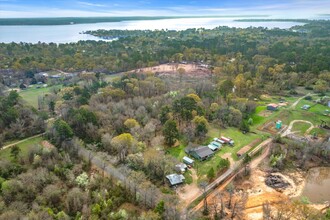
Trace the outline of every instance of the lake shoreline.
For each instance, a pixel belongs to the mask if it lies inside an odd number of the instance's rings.
[[[93,31],[101,29],[110,30],[174,30],[179,31],[194,28],[198,28],[213,29],[220,26],[226,26],[232,28],[237,28],[260,27],[272,29],[275,28],[286,29],[303,24],[296,22],[242,22],[234,21],[235,18],[224,17],[222,18],[207,18],[183,18],[173,19],[151,20],[142,20],[126,21],[102,23],[84,24],[62,25],[40,25],[0,26],[0,43],[11,43],[13,42],[18,43],[22,42],[27,43],[53,43],[57,44],[66,43],[75,43],[79,41],[85,41],[89,40],[98,41],[105,41],[102,39],[91,35],[79,34],[88,31]]]

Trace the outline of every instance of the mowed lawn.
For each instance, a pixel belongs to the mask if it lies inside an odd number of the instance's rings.
[[[316,104],[313,102],[305,100],[301,100],[298,104],[295,109],[291,110],[292,109],[284,109],[284,110],[280,112],[279,119],[283,121],[283,123],[288,125],[291,121],[296,120],[304,120],[312,122],[314,126],[318,126],[320,125],[322,120],[327,121],[329,125],[330,123],[330,117],[328,116],[323,115],[325,111],[325,110],[330,109],[326,106],[320,104]],[[306,110],[300,108],[304,105],[310,105],[311,107],[310,109]]]
[[[20,156],[24,156],[23,157],[27,155],[29,148],[33,147],[33,146],[37,145],[41,146],[41,142],[44,140],[43,137],[36,137],[21,143],[17,145],[21,150],[20,155]],[[0,150],[0,159],[3,158],[11,159],[10,152],[11,152],[11,148],[6,148],[8,149]]]
[[[38,108],[38,98],[39,96],[43,96],[48,93],[50,93],[51,90],[55,88],[62,88],[62,85],[55,85],[57,86],[53,86],[42,88],[36,88],[35,86],[31,88],[29,88],[25,90],[20,91],[19,94],[27,103],[35,108]]]

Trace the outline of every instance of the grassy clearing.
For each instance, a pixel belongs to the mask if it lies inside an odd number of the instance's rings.
[[[27,155],[29,148],[36,145],[40,145],[41,147],[41,141],[42,143],[43,139],[42,137],[38,137],[31,139],[17,145],[17,146],[21,149],[20,156],[25,157]],[[11,148],[6,148],[8,149],[0,150],[0,158],[2,158],[11,159],[10,154]]]
[[[321,119],[322,120],[330,122],[330,117],[322,114],[328,109],[330,110],[329,108],[320,104],[315,104],[314,102],[306,100],[304,100],[304,99],[299,102],[294,110],[289,109],[285,109],[280,112],[279,119],[283,121],[285,125],[286,124],[289,124],[291,121],[296,120],[307,120],[313,123],[315,125],[313,126],[317,126],[321,123]],[[309,105],[312,107],[308,110],[304,110],[300,108],[304,105]]]
[[[317,136],[320,137],[325,137],[327,135],[327,131],[324,129],[319,128],[315,128],[311,130],[309,134],[312,135],[313,135],[315,132]]]
[[[305,133],[311,126],[310,124],[302,122],[297,122],[293,124],[292,131],[295,131],[293,132],[297,131],[300,133],[298,134],[304,135]]]
[[[120,79],[120,77],[124,74],[122,73],[115,73],[117,74],[106,75],[105,78],[106,83],[107,82],[111,82],[115,80]]]
[[[22,90],[19,94],[27,103],[35,108],[38,108],[38,98],[39,96],[43,96],[48,93],[50,93],[51,90],[55,88],[62,88],[62,85],[55,85],[57,86],[53,86],[42,88],[36,88],[35,86],[31,88],[25,89],[27,90]]]
[[[190,170],[189,170],[184,173],[185,181],[186,184],[190,184],[194,182],[193,181],[192,174]]]
[[[251,127],[251,130],[255,130],[256,129],[261,125],[265,124],[267,122],[272,120],[275,121],[279,116],[282,110],[283,110],[287,107],[283,107],[281,108],[277,111],[272,112],[269,116],[265,117],[260,115],[263,111],[267,111],[266,108],[266,106],[258,106],[256,110],[256,114],[255,112],[251,117],[253,119],[253,123]]]
[[[266,106],[259,106],[256,108],[256,112],[252,115],[253,125],[258,125],[262,123],[262,122],[265,118],[259,115],[261,112],[266,110]]]
[[[238,160],[236,153],[238,150],[254,141],[256,139],[261,138],[264,136],[260,133],[255,134],[253,133],[243,134],[241,131],[236,128],[234,128],[220,129],[213,126],[213,127],[210,128],[208,135],[210,138],[210,142],[214,137],[218,137],[223,136],[231,138],[235,141],[235,145],[232,147],[226,145],[218,152],[217,152],[216,156],[218,155],[220,156],[226,153],[232,153],[232,156],[234,160]]]
[[[173,147],[172,147],[167,150],[167,154],[168,153],[174,157],[181,161],[184,156],[186,156],[185,151],[184,153],[185,146],[183,145],[179,145],[181,146]]]

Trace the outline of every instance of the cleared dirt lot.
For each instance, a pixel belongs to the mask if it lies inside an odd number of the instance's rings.
[[[142,68],[131,71],[132,72],[152,72],[160,75],[177,74],[178,74],[178,70],[181,68],[185,70],[186,71],[182,74],[191,76],[200,77],[210,76],[211,75],[211,71],[207,68],[204,66],[199,65],[195,64],[182,64],[174,63],[170,63],[168,64],[162,64],[157,66],[151,67]]]

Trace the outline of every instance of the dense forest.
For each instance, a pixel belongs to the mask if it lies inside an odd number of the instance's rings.
[[[10,92],[8,96],[0,96],[0,131],[0,145],[2,145],[5,140],[15,139],[19,139],[31,136],[35,134],[38,134],[44,131],[46,127],[42,115],[33,108],[24,103],[18,93],[13,91],[14,92]]]
[[[210,64],[214,74],[225,74],[233,78],[242,73],[245,81],[252,81],[253,86],[263,86],[268,90],[292,89],[296,84],[310,87],[317,85],[322,91],[329,83],[329,76],[330,64],[327,58],[330,54],[329,41],[329,21],[312,21],[306,25],[294,27],[289,30],[257,28],[251,28],[243,29],[237,28],[219,27],[212,30],[202,29],[190,29],[183,31],[170,31],[166,30],[154,31],[107,31],[101,30],[88,33],[105,38],[112,38],[119,37],[119,39],[111,42],[82,41],[77,43],[63,44],[32,44],[22,43],[0,44],[0,65],[4,71],[25,74],[32,78],[34,73],[47,70],[56,69],[72,72],[83,71],[83,70],[107,73],[119,72],[163,63],[184,61]]]

